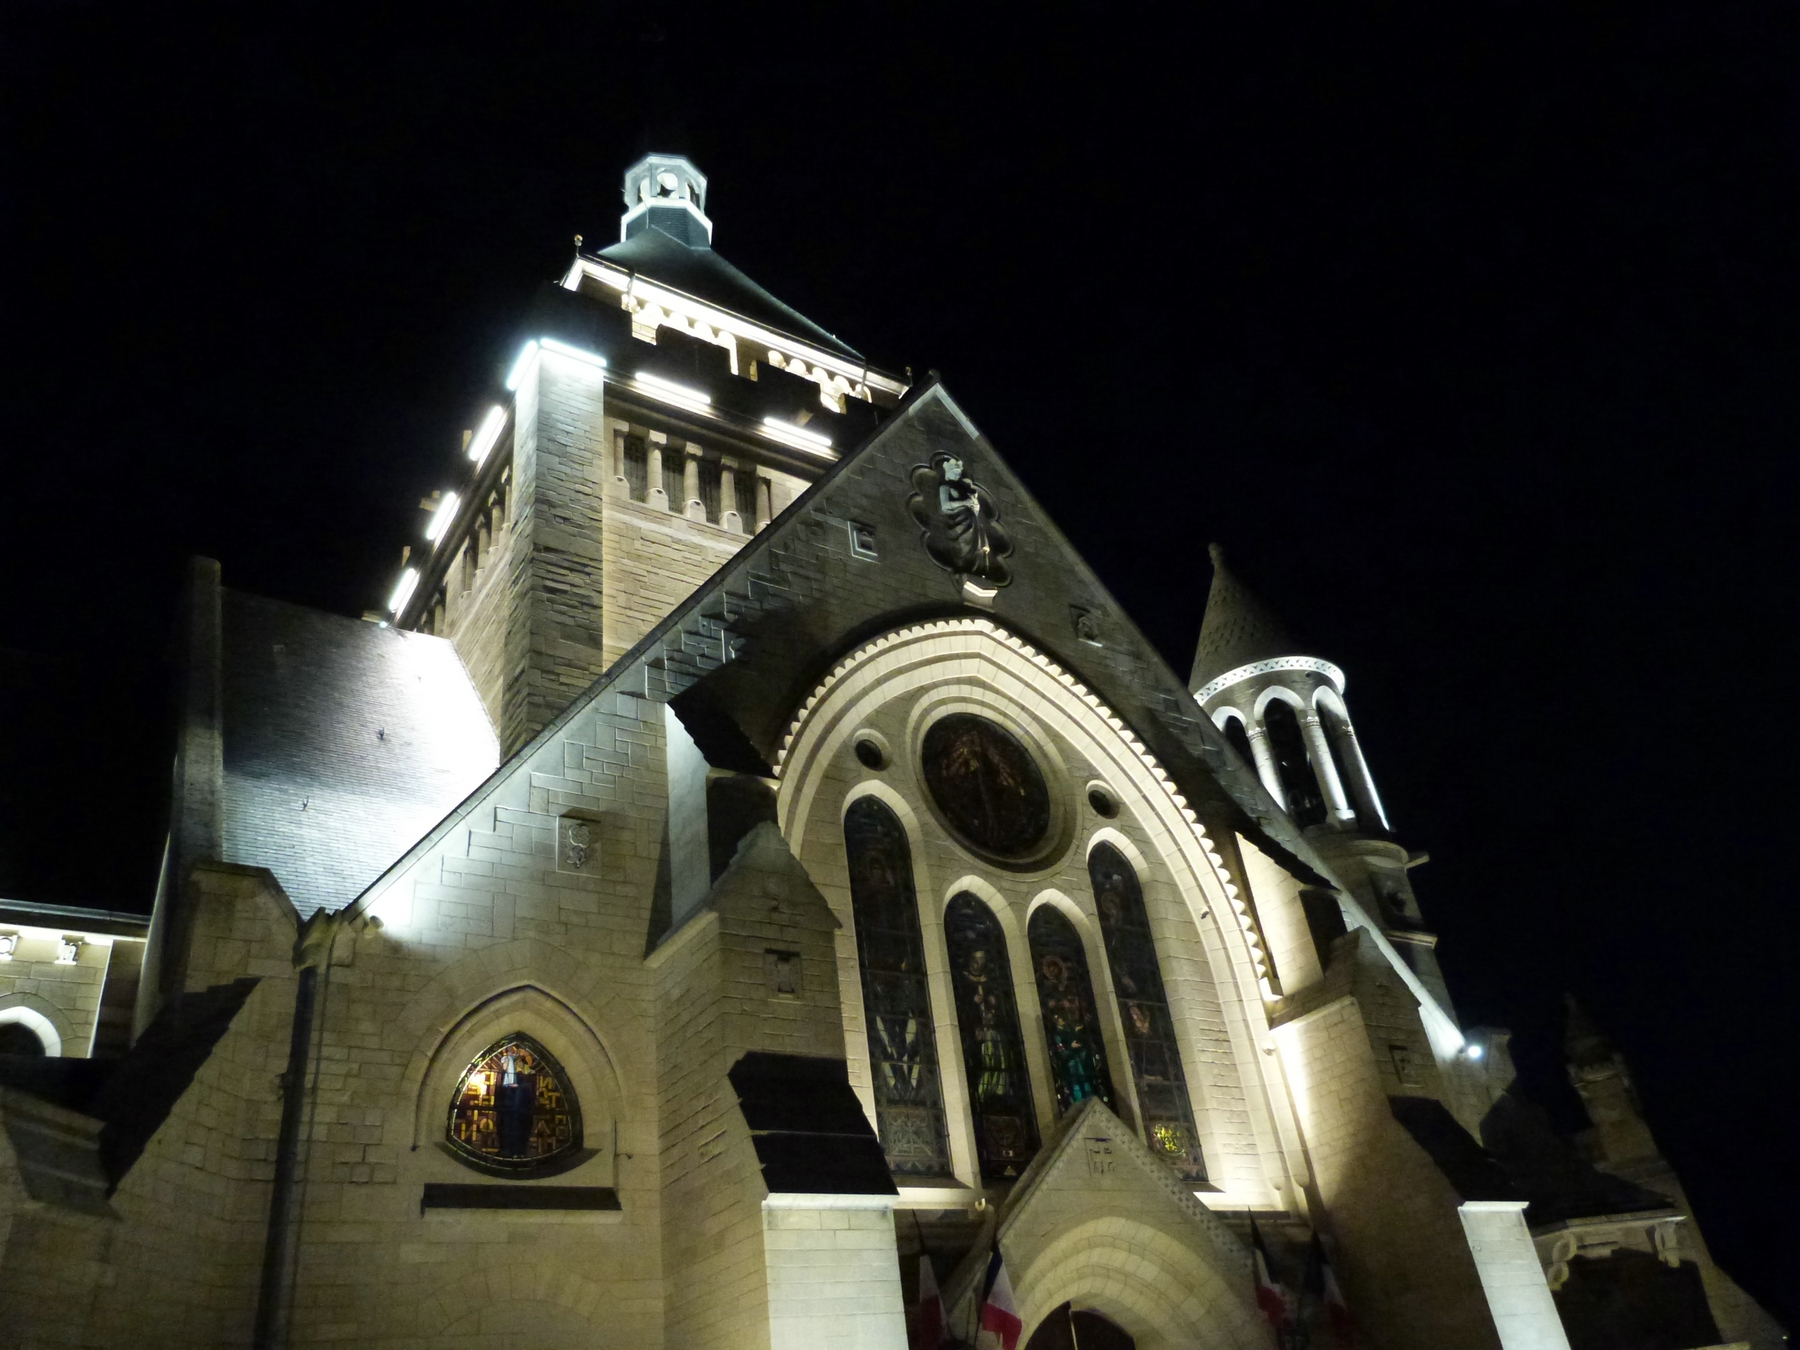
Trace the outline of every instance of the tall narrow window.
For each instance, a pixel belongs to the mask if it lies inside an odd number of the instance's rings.
[[[1038,1148],[1031,1092],[1004,935],[991,910],[974,895],[964,892],[952,898],[945,912],[946,936],[979,1163],[984,1180],[1017,1177]]]
[[[745,533],[753,533],[755,529],[756,515],[757,474],[751,463],[740,461],[735,478],[735,501],[727,508],[736,510],[740,517]]]
[[[699,480],[700,498],[704,506],[706,519],[711,523],[718,524],[721,520],[721,499],[722,481],[721,464],[715,460],[702,460],[699,466]]]
[[[631,500],[641,502],[646,499],[648,487],[648,463],[647,446],[642,438],[633,436],[625,440],[623,458],[623,470]]]
[[[1112,846],[1100,843],[1089,855],[1088,865],[1133,1074],[1146,1141],[1188,1181],[1204,1181],[1204,1165],[1179,1052],[1139,881],[1129,862]]]
[[[942,1177],[951,1175],[923,946],[907,836],[894,812],[872,796],[854,801],[845,815],[844,829],[879,1131],[891,1170],[897,1174]]]
[[[1291,818],[1302,828],[1323,823],[1325,816],[1325,806],[1317,778],[1310,761],[1297,716],[1289,703],[1276,699],[1268,704],[1263,715],[1264,723],[1286,797]]]
[[[1098,1097],[1111,1109],[1115,1109],[1113,1091],[1084,946],[1072,922],[1052,905],[1044,904],[1033,913],[1027,929],[1059,1116],[1088,1097]]]
[[[485,1050],[463,1074],[452,1100],[446,1134],[452,1153],[479,1169],[499,1173],[525,1173],[550,1169],[582,1147],[580,1107],[561,1067],[544,1048],[528,1036],[515,1033]]]

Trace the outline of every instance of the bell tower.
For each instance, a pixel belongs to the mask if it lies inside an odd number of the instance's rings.
[[[1188,687],[1205,712],[1257,774],[1266,790],[1333,867],[1371,916],[1376,916],[1400,955],[1447,1010],[1452,1006],[1434,953],[1436,935],[1426,928],[1409,879],[1410,868],[1427,860],[1396,842],[1345,701],[1346,672],[1329,660],[1312,654],[1226,564],[1221,546],[1209,545],[1214,572]]]

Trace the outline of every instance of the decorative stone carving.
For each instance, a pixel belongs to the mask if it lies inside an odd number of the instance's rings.
[[[988,595],[1011,580],[1010,572],[1004,561],[1013,548],[1000,523],[998,507],[990,492],[968,477],[960,458],[940,452],[927,464],[913,468],[911,479],[914,490],[906,505],[921,529],[921,539],[931,559],[980,594]]]
[[[585,814],[571,813],[560,818],[558,825],[557,850],[557,866],[559,871],[593,875],[599,875],[601,858],[599,821]]]

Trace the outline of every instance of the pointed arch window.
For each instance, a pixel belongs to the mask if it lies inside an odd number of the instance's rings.
[[[984,1179],[1009,1179],[1020,1174],[1038,1148],[1035,1114],[1004,935],[994,915],[980,899],[966,891],[952,898],[945,911],[946,937],[980,1168]]]
[[[1098,1097],[1111,1109],[1117,1110],[1083,941],[1070,920],[1051,904],[1043,904],[1032,915],[1027,929],[1059,1116],[1089,1097]]]
[[[890,1168],[896,1175],[951,1176],[924,952],[908,840],[899,818],[877,798],[865,796],[852,803],[845,814],[844,829],[878,1127]]]
[[[1140,1116],[1147,1143],[1188,1181],[1204,1181],[1205,1170],[1184,1073],[1139,880],[1128,860],[1113,845],[1101,843],[1090,852],[1088,866],[1137,1093]]]
[[[482,1170],[505,1174],[558,1170],[582,1149],[582,1131],[580,1107],[565,1070],[549,1053],[531,1037],[516,1033],[490,1046],[470,1064],[459,1081],[450,1108],[446,1139],[454,1156]]]

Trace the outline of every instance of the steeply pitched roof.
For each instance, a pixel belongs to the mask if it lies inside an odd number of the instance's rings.
[[[709,247],[692,247],[653,227],[598,252],[600,258],[750,320],[860,363],[865,358],[857,351],[768,292]]]
[[[1208,546],[1214,572],[1188,687],[1196,692],[1218,676],[1253,662],[1273,657],[1303,654],[1280,621],[1225,564],[1221,546],[1215,543]]]
[[[301,916],[345,905],[493,770],[499,759],[497,739],[468,675],[448,641],[226,590],[223,599],[223,836],[225,861],[270,868],[279,878]]]

